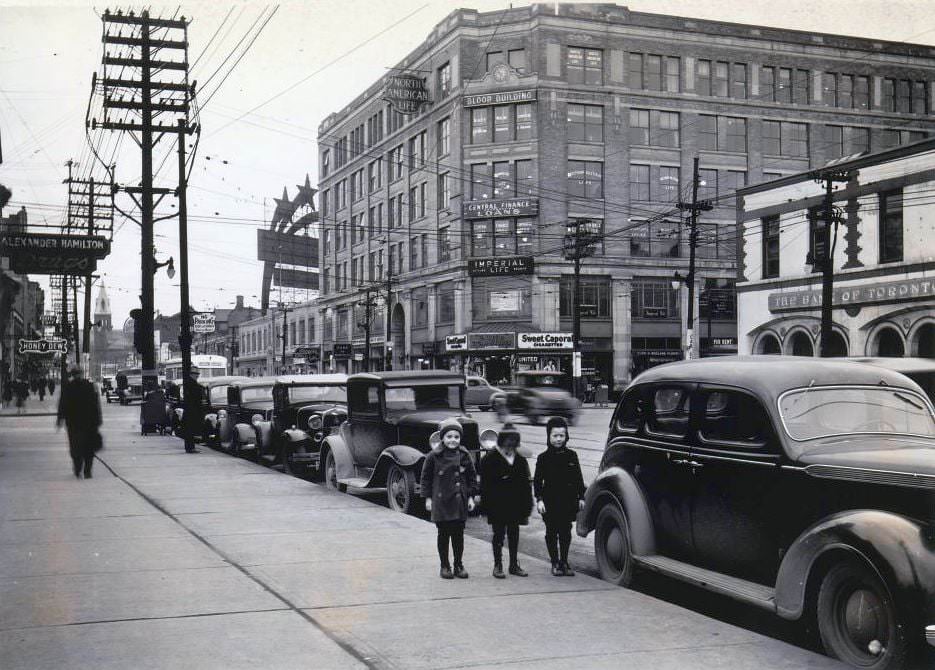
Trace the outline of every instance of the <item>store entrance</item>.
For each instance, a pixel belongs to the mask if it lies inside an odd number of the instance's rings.
[[[491,385],[506,384],[512,383],[512,373],[510,356],[490,356],[484,358],[484,377]]]

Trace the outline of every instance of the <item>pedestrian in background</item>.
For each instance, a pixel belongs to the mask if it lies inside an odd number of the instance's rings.
[[[425,506],[437,528],[437,548],[441,565],[440,577],[444,579],[460,578],[465,579],[470,576],[463,566],[464,529],[468,513],[474,510],[477,481],[476,471],[468,451],[462,446],[463,428],[456,418],[449,418],[440,422],[438,427],[441,443],[426,456],[421,476],[421,493],[425,500]],[[454,555],[454,573],[449,562],[449,541]]]
[[[2,399],[4,407],[9,407],[13,400],[15,386],[15,382],[11,379],[7,379],[3,385]]]
[[[15,383],[14,392],[16,399],[17,414],[22,414],[24,411],[25,402],[29,395],[29,390],[27,381],[25,379],[21,379]]]
[[[50,396],[54,394],[55,386],[56,386],[54,378],[50,377],[48,381],[48,387],[49,391],[48,391]]]
[[[81,370],[76,367],[70,370],[69,379],[62,387],[58,406],[57,423],[58,429],[65,422],[67,430],[71,457],[73,462],[73,470],[76,478],[80,478],[83,471],[85,480],[92,478],[92,469],[94,454],[101,446],[99,428],[101,424],[101,411],[99,399],[91,382],[82,378]]]
[[[538,509],[546,526],[545,538],[554,576],[571,576],[575,574],[568,562],[568,556],[571,538],[571,525],[584,503],[585,486],[577,454],[567,446],[569,438],[567,423],[563,417],[553,417],[546,423],[547,449],[538,456],[534,479],[534,491]]]
[[[532,510],[532,500],[528,460],[517,452],[520,442],[520,434],[511,423],[506,423],[499,433],[496,448],[485,455],[481,464],[481,503],[493,530],[492,545],[494,561],[493,577],[500,579],[505,578],[502,565],[502,551],[505,536],[508,542],[509,560],[508,574],[523,577],[529,576],[518,563],[519,525],[526,525]]]
[[[194,438],[201,428],[204,418],[205,391],[198,381],[200,374],[197,368],[192,367],[189,378],[183,381],[183,415],[182,419],[185,449],[186,453],[197,453],[194,443]]]

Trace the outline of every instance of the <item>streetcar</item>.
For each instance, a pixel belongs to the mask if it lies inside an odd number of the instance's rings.
[[[192,370],[197,370],[200,374],[200,378],[204,380],[212,377],[223,376],[227,374],[227,360],[225,356],[204,354],[196,354],[191,356],[191,362]],[[173,358],[164,363],[165,382],[181,386],[183,379],[181,358]]]

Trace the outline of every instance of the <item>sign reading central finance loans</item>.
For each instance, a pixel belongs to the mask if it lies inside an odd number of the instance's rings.
[[[569,350],[573,349],[573,338],[571,333],[519,333],[517,337],[517,349],[538,349],[557,350],[555,349]]]
[[[539,212],[539,199],[521,198],[504,199],[462,202],[462,216],[466,219],[477,219],[522,216],[537,216]]]
[[[478,277],[508,275],[523,275],[534,274],[534,261],[532,256],[508,256],[506,257],[478,258],[469,259],[468,264],[469,276]]]
[[[431,102],[425,86],[425,79],[411,74],[391,75],[387,78],[383,96],[398,112],[405,114],[417,113],[423,104]]]

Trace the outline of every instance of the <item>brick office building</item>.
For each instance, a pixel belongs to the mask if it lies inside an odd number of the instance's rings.
[[[395,367],[445,367],[465,364],[496,382],[518,369],[554,365],[569,369],[572,322],[571,264],[562,258],[562,240],[572,220],[598,235],[593,256],[584,261],[581,307],[583,367],[616,387],[646,366],[681,357],[688,295],[675,275],[685,276],[688,260],[687,235],[675,202],[690,199],[693,157],[700,156],[701,196],[717,205],[703,215],[699,241],[695,344],[703,355],[736,351],[734,188],[820,166],[830,159],[918,140],[933,129],[935,51],[930,47],[633,12],[619,5],[538,5],[494,12],[454,11],[401,63],[319,127],[320,196],[322,220],[320,333],[323,361],[338,351],[338,370],[359,370],[363,356],[362,287],[378,287],[390,300],[390,343],[377,342],[367,355],[378,366],[391,354]],[[424,82],[427,101],[416,114],[402,115],[383,98],[412,83],[412,75]],[[376,306],[373,333],[384,335],[383,306]]]

